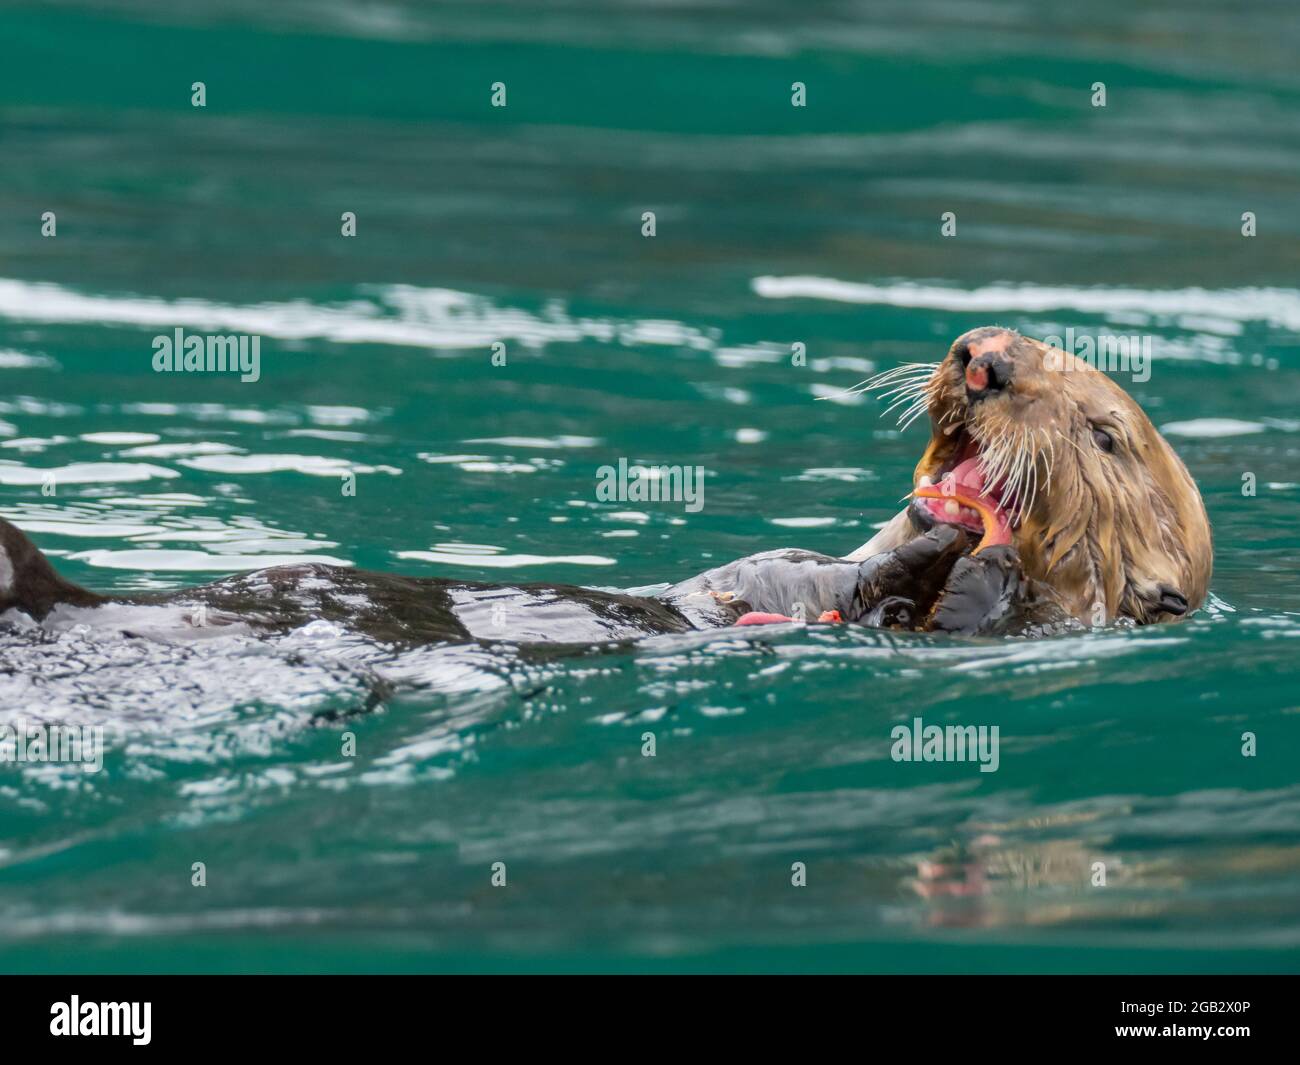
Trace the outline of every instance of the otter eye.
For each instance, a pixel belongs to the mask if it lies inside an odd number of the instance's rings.
[[[1105,431],[1093,426],[1092,433],[1094,441],[1101,450],[1111,454],[1114,450],[1114,439]]]

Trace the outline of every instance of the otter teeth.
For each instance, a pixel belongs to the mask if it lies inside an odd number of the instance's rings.
[[[961,507],[955,500],[948,500],[944,507],[945,513],[951,516],[956,516],[960,513]]]
[[[928,475],[924,475],[920,478],[919,485],[921,487],[930,487],[933,483],[933,478]]]

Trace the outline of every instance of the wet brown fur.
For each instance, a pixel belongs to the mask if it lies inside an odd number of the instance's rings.
[[[1132,398],[1106,374],[1070,354],[1009,330],[986,326],[960,336],[931,374],[918,367],[911,377],[912,413],[928,412],[933,436],[915,471],[914,484],[923,476],[935,477],[954,450],[959,433],[944,433],[945,428],[960,426],[979,441],[987,459],[1004,455],[1003,470],[1018,470],[1018,496],[1024,508],[1012,537],[1027,574],[1051,587],[1070,614],[1090,625],[1128,618],[1140,624],[1172,619],[1181,613],[1168,611],[1170,591],[1187,599],[1187,613],[1204,603],[1213,564],[1211,532],[1201,495],[1182,461]],[[995,352],[1013,364],[1009,386],[974,403],[968,398],[963,353]],[[1103,451],[1094,438],[1093,428],[1103,429],[1114,441],[1113,452]],[[902,536],[901,523],[894,522],[888,539]],[[890,547],[879,538],[870,545],[877,551]]]

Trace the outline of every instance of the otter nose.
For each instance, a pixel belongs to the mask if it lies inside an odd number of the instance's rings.
[[[1010,382],[1012,373],[1012,363],[1009,357],[1001,352],[987,352],[969,359],[965,369],[965,382],[969,397],[974,399],[997,393],[1005,389]]]

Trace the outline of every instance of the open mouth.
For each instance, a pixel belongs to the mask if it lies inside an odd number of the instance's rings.
[[[1016,501],[1005,494],[1000,484],[987,484],[979,444],[965,429],[960,429],[948,457],[932,475],[923,475],[913,493],[913,514],[923,528],[931,528],[936,524],[952,524],[982,536],[974,552],[996,544],[1009,544],[1015,526]]]

